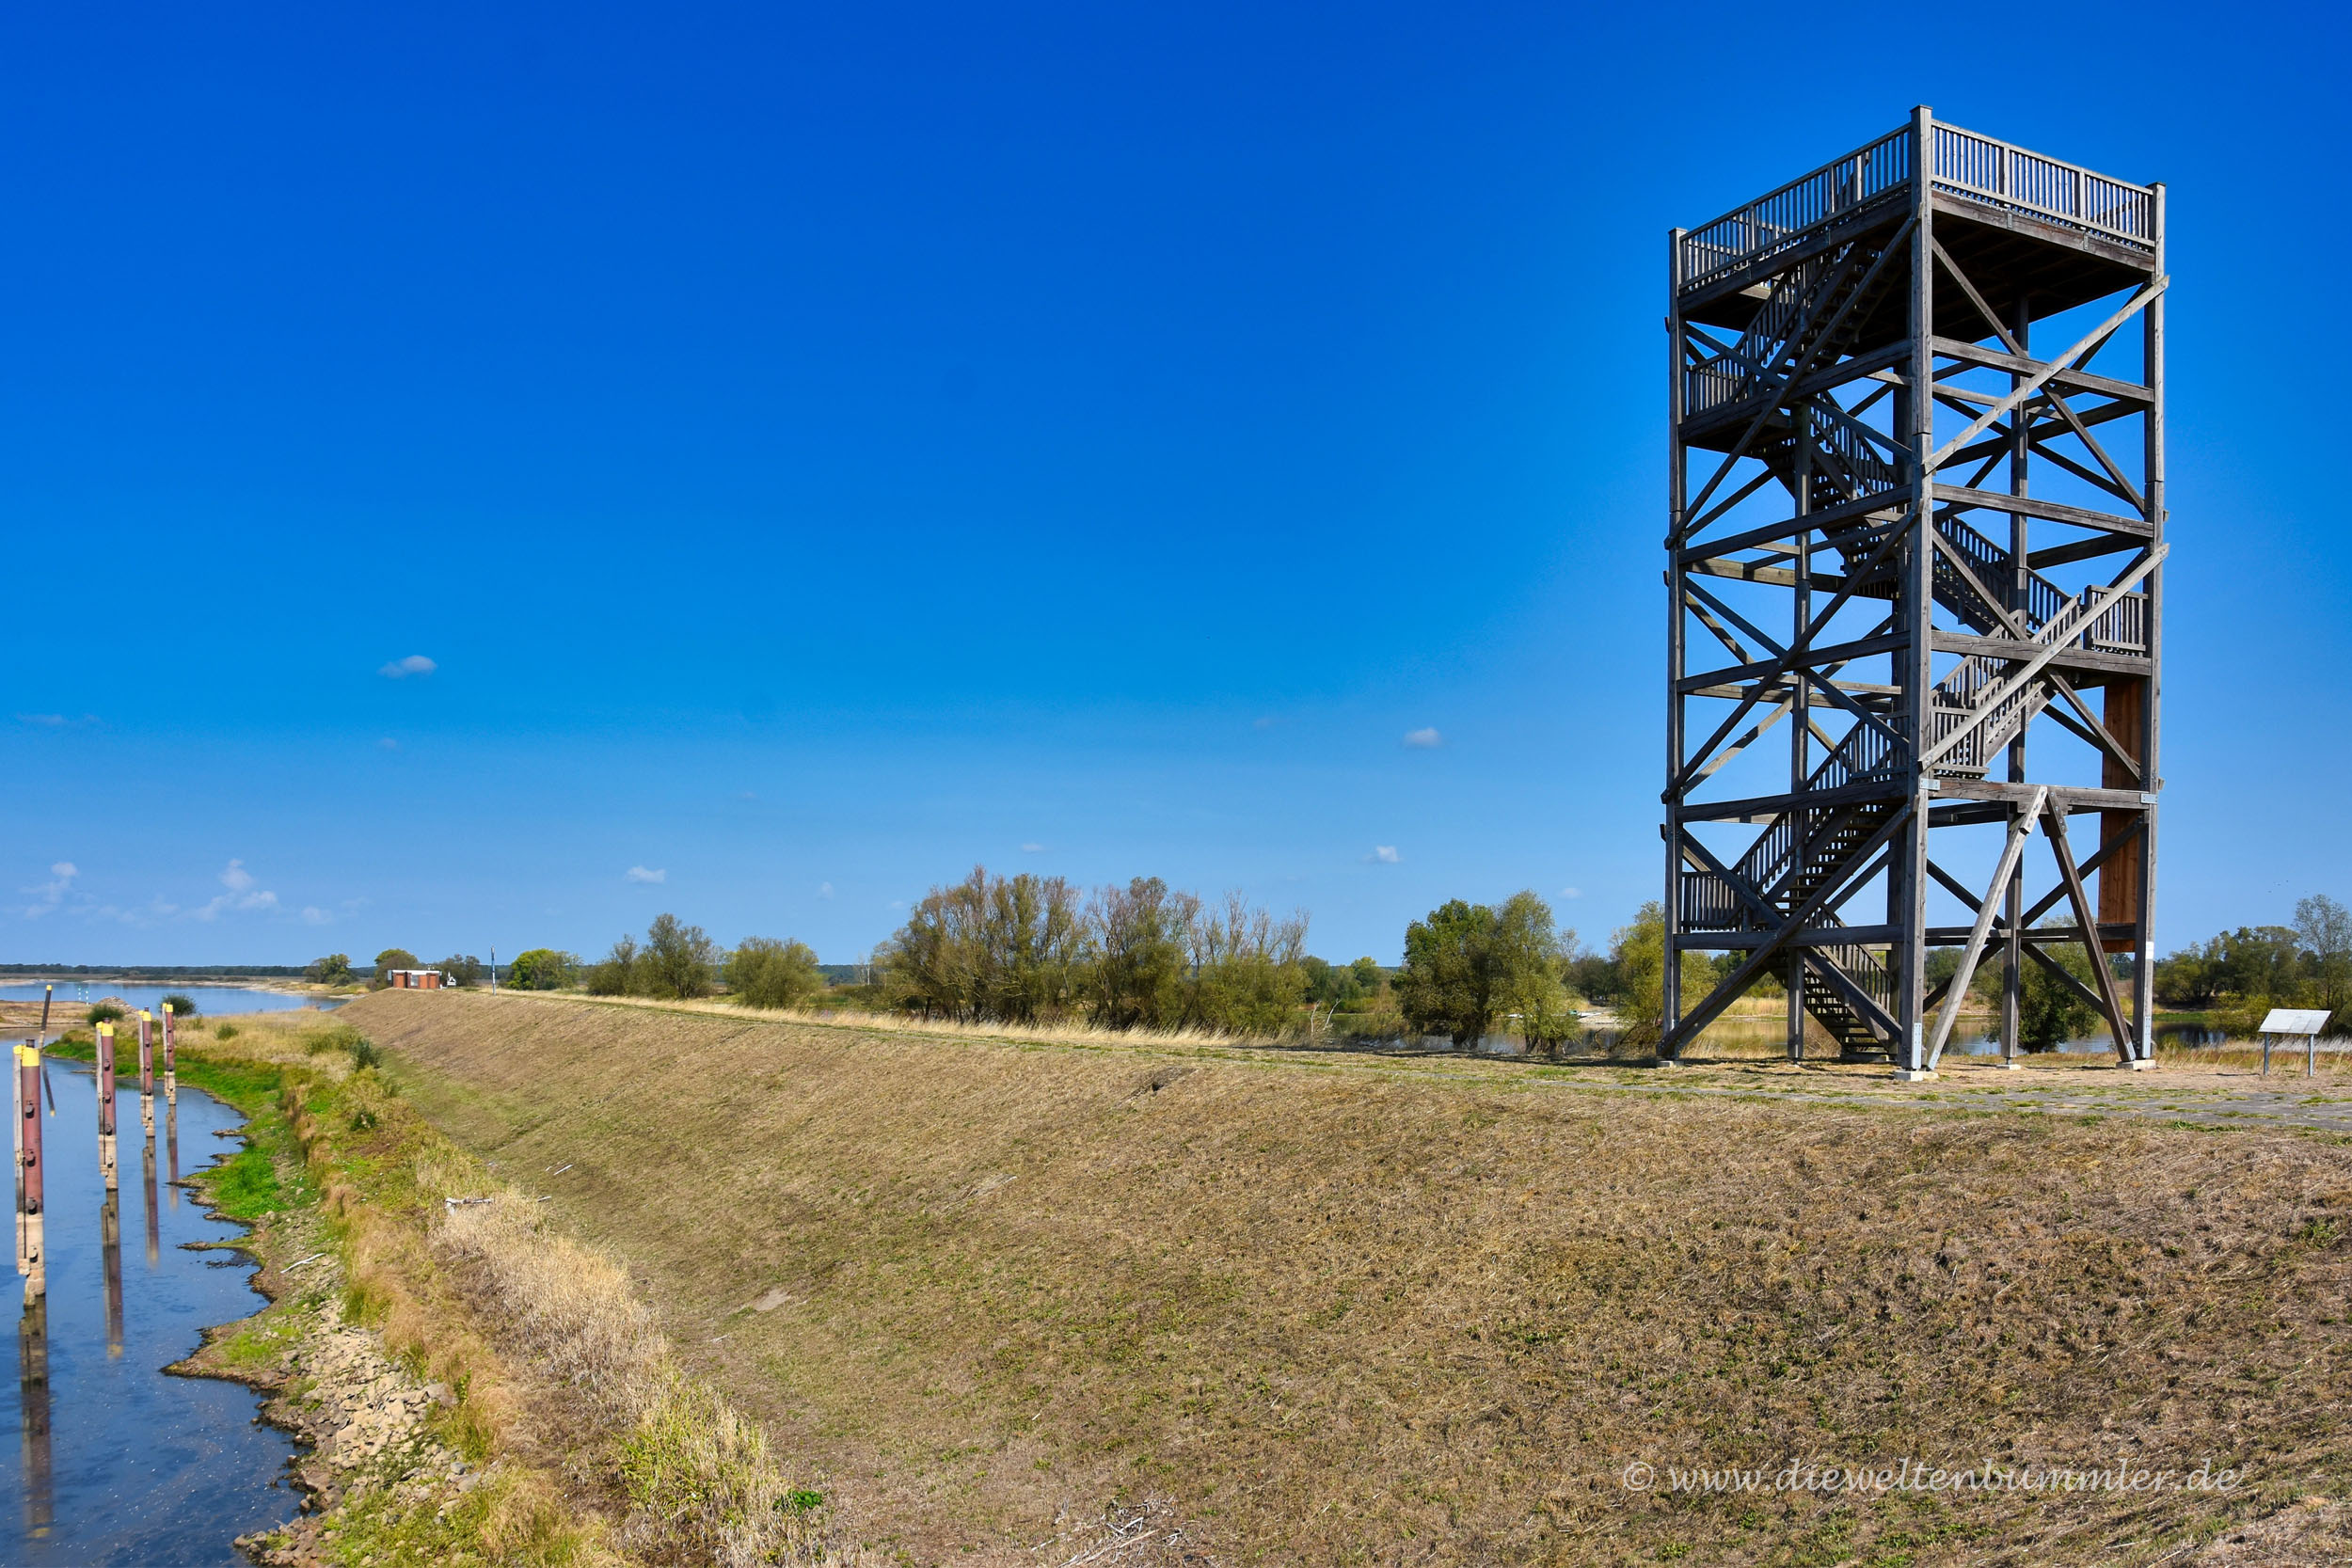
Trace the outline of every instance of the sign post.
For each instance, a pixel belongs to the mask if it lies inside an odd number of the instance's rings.
[[[2330,1015],[2327,1009],[2301,1009],[2273,1008],[2265,1016],[2259,1031],[2263,1045],[2263,1075],[2269,1073],[2273,1037],[2291,1038],[2301,1036],[2306,1041],[2307,1077],[2315,1076],[2316,1039]]]

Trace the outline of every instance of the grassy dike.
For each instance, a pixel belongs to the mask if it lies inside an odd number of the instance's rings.
[[[537,1205],[433,1129],[384,1076],[367,1036],[328,1015],[256,1015],[185,1028],[179,1042],[179,1076],[246,1115],[244,1148],[190,1180],[215,1212],[255,1227],[245,1245],[264,1265],[257,1282],[271,1305],[248,1320],[210,1329],[203,1348],[174,1370],[241,1380],[268,1393],[267,1415],[312,1443],[300,1469],[310,1511],[286,1528],[240,1544],[264,1564],[831,1563],[820,1497],[788,1483],[757,1431],[684,1370],[616,1266],[546,1227]],[[87,1034],[69,1037],[56,1053],[88,1059]]]
[[[1786,1075],[1789,1097],[1705,1098],[1699,1069],[1637,1079],[1531,1064],[875,1028],[862,1022],[466,993],[381,993],[351,1006],[410,1099],[459,1145],[528,1179],[552,1222],[626,1263],[672,1340],[722,1394],[830,1478],[826,1490],[896,1561],[1072,1562],[1072,1521],[1116,1516],[1154,1540],[1107,1561],[1335,1564],[2196,1565],[2335,1561],[2352,1557],[2352,1148],[2344,1136],[2244,1123],[2230,1132],[2093,1114],[1966,1110],[1946,1093],[1821,1104],[1802,1098],[1839,1074]],[[1789,1461],[1842,1468],[2004,1466],[2019,1473],[2230,1470],[2226,1490],[1774,1490]],[[2169,1099],[2196,1085],[2053,1069],[2019,1076]],[[1671,1468],[1762,1468],[1761,1491],[1674,1493]]]

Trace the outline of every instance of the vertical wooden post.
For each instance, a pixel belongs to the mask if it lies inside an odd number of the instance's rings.
[[[2153,951],[2153,943],[2159,798],[2162,786],[2160,747],[2161,732],[2163,566],[2160,562],[2145,578],[2145,636],[2150,673],[2145,685],[2140,740],[2142,830],[2138,847],[2134,1015],[2138,1060],[2153,1062],[2154,1042]],[[2159,294],[2144,310],[2142,374],[2153,403],[2145,419],[2144,467],[2145,517],[2153,529],[2149,547],[2163,546],[2167,521],[2165,431],[2165,295]],[[2166,184],[2157,182],[2151,187],[2151,215],[2154,275],[2166,276]]]
[[[1999,1025],[2000,1063],[2005,1069],[2018,1070],[2025,958],[2021,924],[2025,908],[2025,864],[2022,855],[2000,892],[2005,927]],[[2010,609],[2022,626],[2030,626],[2031,580],[2029,518],[2022,512],[2010,514],[2010,571],[2006,585]],[[2012,419],[2009,461],[2011,495],[2024,498],[2029,495],[2031,444],[2028,432],[2029,420],[2022,414]],[[2017,355],[2030,354],[2032,314],[2029,295],[2022,292],[2015,305],[2011,335]],[[2008,748],[2008,781],[2015,784],[2026,782],[2026,731],[2022,727]],[[2021,371],[2011,374],[2012,392],[2028,378]]]
[[[42,1126],[40,1112],[41,1086],[41,1057],[38,1042],[19,1047],[15,1060],[19,1121],[19,1266],[25,1278],[25,1296],[29,1303],[45,1293],[45,1248],[44,1244],[45,1177]]]
[[[178,1159],[176,1104],[167,1103],[166,1112],[167,1148],[167,1198],[171,1206],[176,1208],[180,1178]]]
[[[153,1105],[153,1044],[152,1037],[153,1017],[146,1008],[139,1011],[138,1034],[139,1051],[138,1054],[139,1079],[143,1135],[151,1141],[154,1129]]]
[[[46,1337],[46,1293],[33,1293],[29,1289],[19,1323],[21,1425],[21,1462],[24,1486],[26,1535],[37,1538],[54,1526],[54,1491],[52,1474],[52,1423]]]
[[[1682,431],[1687,372],[1685,328],[1681,314],[1679,284],[1684,230],[1677,228],[1669,232],[1669,293],[1667,314],[1669,373],[1669,482],[1666,585],[1669,598],[1667,707],[1665,731],[1666,776],[1670,782],[1678,779],[1684,762],[1684,699],[1678,686],[1685,673],[1684,629],[1686,619],[1682,538],[1685,522],[1688,481]],[[1664,803],[1665,876],[1661,964],[1661,1035],[1671,1033],[1681,1018],[1681,890],[1683,871],[1681,790],[1670,789]]]
[[[163,1054],[165,1080],[165,1095],[167,1105],[176,1105],[175,1013],[172,1004],[166,1002],[161,1005]]]
[[[1894,1051],[1897,1078],[1913,1082],[1930,1077],[1925,1037],[1926,895],[1931,780],[1919,761],[1934,739],[1928,729],[1932,710],[1933,471],[1935,412],[1933,368],[1934,254],[1932,238],[1934,137],[1931,109],[1922,104],[1914,109],[1913,220],[1909,314],[1910,344],[1898,435],[1912,450],[1911,470],[1915,485],[1903,584],[1898,598],[1900,630],[1907,640],[1897,672],[1911,752],[1907,779],[1914,807],[1888,868],[1889,921],[1901,934],[1890,949],[1899,1035]]]
[[[104,1189],[110,1194],[118,1190],[115,1061],[115,1035],[112,1022],[103,1022],[96,1026],[97,1044],[96,1091],[100,1166]]]

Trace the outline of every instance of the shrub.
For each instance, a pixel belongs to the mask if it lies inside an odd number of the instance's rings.
[[[237,1026],[232,1023],[223,1022],[216,1025],[215,1029],[215,1038],[224,1041],[236,1037],[239,1033]]]
[[[799,941],[752,937],[741,942],[725,961],[723,976],[729,990],[745,1005],[765,1008],[783,1008],[797,1006],[822,990],[824,983],[814,950]]]
[[[649,927],[642,959],[645,992],[658,997],[688,999],[705,996],[711,990],[716,947],[700,927],[683,925],[668,912],[657,916]]]
[[[544,948],[526,950],[516,956],[507,968],[506,983],[515,989],[536,990],[552,990],[578,983],[580,965],[579,958],[570,953]]]
[[[200,1010],[197,1002],[188,993],[173,992],[162,997],[162,1006],[169,1008],[178,1019],[193,1019],[200,1016]]]
[[[312,961],[306,970],[306,978],[315,983],[328,985],[348,984],[355,978],[348,955],[337,953],[325,956]]]
[[[613,996],[631,994],[641,990],[640,974],[640,956],[633,937],[624,936],[613,943],[606,958],[589,970],[585,978],[585,988],[589,994]]]
[[[85,1022],[93,1025],[103,1022],[119,1021],[126,1017],[124,1007],[110,1002],[101,1002],[90,1006],[85,1014]]]

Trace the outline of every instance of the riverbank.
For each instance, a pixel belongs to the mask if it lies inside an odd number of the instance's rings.
[[[914,1029],[529,997],[383,993],[352,1006],[410,1099],[463,1147],[534,1177],[553,1223],[627,1263],[681,1355],[793,1451],[850,1478],[882,1545],[913,1561],[1030,1562],[1069,1518],[1156,1507],[1158,1537],[1126,1561],[1210,1551],[1220,1560],[2193,1563],[2328,1560],[2352,1551],[2352,1441],[2339,1389],[2352,1353],[2341,1298],[2352,1258],[2352,1144],[2341,1133],[2232,1118],[2244,1074],[2121,1073],[2078,1060],[1961,1069],[1926,1093],[1867,1069],[1738,1063],[1672,1069]],[[2137,1466],[2233,1471],[2227,1491],[1675,1494],[1626,1484],[1631,1466],[1783,1466],[1790,1458],[1859,1466],[1997,1463],[2027,1473]],[[2059,1115],[1984,1097],[2038,1095]]]
[[[834,1562],[820,1493],[788,1481],[758,1434],[679,1367],[619,1269],[544,1226],[528,1195],[442,1138],[383,1078],[366,1036],[314,1013],[230,1019],[181,1036],[181,1076],[246,1113],[246,1148],[196,1181],[221,1214],[254,1225],[246,1247],[264,1265],[256,1282],[271,1304],[252,1318],[209,1329],[203,1348],[174,1370],[237,1381],[266,1392],[268,1418],[310,1440],[298,1475],[309,1500],[302,1516],[239,1543],[264,1564],[441,1563]]]

